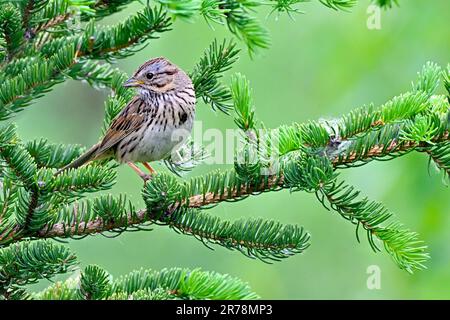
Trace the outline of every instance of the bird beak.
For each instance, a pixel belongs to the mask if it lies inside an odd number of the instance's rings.
[[[143,84],[143,81],[140,81],[133,78],[132,78],[128,79],[128,80],[124,82],[123,86],[127,88],[130,87],[135,87],[139,86]]]

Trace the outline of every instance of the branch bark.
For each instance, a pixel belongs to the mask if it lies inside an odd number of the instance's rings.
[[[99,217],[94,220],[87,222],[81,222],[75,225],[67,225],[63,223],[57,223],[51,226],[44,227],[33,235],[26,235],[29,236],[39,238],[65,238],[75,236],[82,236],[122,229],[139,225],[148,222],[155,222],[155,215],[145,209],[142,209],[136,212],[129,212],[126,220],[117,221],[105,220]],[[247,186],[225,192],[222,194],[227,194],[227,198],[213,193],[199,194],[190,197],[186,205],[192,208],[200,208],[205,206],[219,203],[225,201],[241,199],[250,196],[287,187],[284,182],[284,177],[282,173],[275,175],[269,176],[267,182],[259,185]],[[402,142],[403,143],[394,142],[386,149],[381,145],[372,147],[363,160],[366,161],[374,160],[382,156],[386,156],[390,153],[402,152],[406,153],[419,148],[424,150],[432,145],[425,142],[418,143],[412,141]],[[8,239],[13,241],[17,241],[26,236],[18,230],[10,232],[8,235],[0,235],[0,243]],[[362,160],[355,155],[351,155],[344,160],[346,165]],[[442,142],[449,139],[449,132],[447,132],[434,142]],[[335,159],[333,163],[336,168],[343,163]],[[176,203],[173,208],[177,207]]]

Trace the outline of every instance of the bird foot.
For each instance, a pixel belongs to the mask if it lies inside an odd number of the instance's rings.
[[[153,174],[143,174],[139,176],[143,179],[145,185],[149,180],[151,180],[153,178]]]
[[[138,174],[141,179],[143,179],[145,185],[149,180],[153,179],[152,178],[154,173],[147,174],[145,173],[137,167],[134,163],[130,162],[126,163]]]

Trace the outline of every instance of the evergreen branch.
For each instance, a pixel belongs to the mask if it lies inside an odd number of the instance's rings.
[[[258,299],[257,295],[251,291],[248,285],[240,280],[227,275],[223,275],[213,272],[206,272],[199,269],[189,270],[190,269],[173,268],[171,269],[164,269],[158,272],[147,270],[134,271],[127,276],[121,277],[113,283],[112,293],[123,292],[131,294],[139,290],[155,290],[159,288],[164,290],[168,290],[174,296],[185,299],[206,299],[223,300]]]
[[[162,194],[171,198],[155,198],[152,203],[159,203],[159,207],[154,207],[158,217],[165,208],[178,208],[177,201],[184,206],[191,208],[204,208],[223,201],[234,201],[265,192],[277,190],[281,188],[292,188],[291,184],[285,182],[285,172],[262,177],[259,181],[246,182],[237,178],[233,170],[224,173],[216,172],[201,178],[194,178],[186,182],[182,186],[176,185]],[[116,200],[110,197],[97,199],[98,204],[102,204],[101,210],[93,210],[98,213],[102,212],[107,215],[107,219],[97,215],[91,215],[92,201],[82,202],[77,205],[65,207],[54,222],[48,225],[35,234],[36,237],[67,237],[80,236],[108,231],[120,232],[128,228],[133,228],[150,221],[155,218],[155,214],[148,214],[147,210],[129,211],[127,202],[123,200]],[[23,235],[13,233],[7,238],[0,238],[0,243],[12,238],[16,241],[21,239]],[[404,143],[402,151],[417,147],[416,143]],[[375,158],[381,155],[380,147],[367,154]],[[159,188],[150,194],[156,195]],[[64,217],[67,222],[58,222]],[[447,135],[442,137],[443,141],[449,137]],[[347,161],[357,161],[349,157]]]
[[[334,140],[333,142],[336,143],[376,131],[387,125],[398,123],[408,119],[412,119],[431,107],[431,97],[438,86],[441,73],[441,68],[436,64],[431,62],[427,62],[418,74],[417,84],[413,84],[413,91],[395,97],[390,100],[377,109],[372,105],[356,109],[336,120],[327,121],[323,121],[327,132]],[[327,134],[323,134],[325,139],[319,139],[316,143],[312,142],[306,143],[316,147],[321,147],[321,142],[326,142]],[[306,132],[305,136],[315,136],[313,134]],[[311,123],[310,126],[317,126],[321,124]],[[314,130],[324,130],[320,128]]]
[[[4,177],[1,181],[0,188],[1,192],[0,197],[0,239],[8,239],[10,234],[14,234],[16,225],[14,219],[15,210],[17,201],[17,188],[12,181]]]
[[[191,22],[195,14],[199,13],[202,6],[202,1],[198,0],[154,0],[157,2],[163,7],[165,11],[174,16]]]
[[[93,11],[90,7],[92,0],[42,0],[46,3],[40,9],[33,13],[33,18],[30,25],[27,30],[28,39],[33,39],[37,37],[38,34],[45,31],[50,32],[56,30],[58,26],[60,30],[64,30],[63,23],[70,21],[70,19],[74,19],[76,15],[80,14],[83,17],[90,17],[93,15]]]
[[[53,242],[49,241],[40,240],[31,242],[22,242],[17,244],[13,244],[6,248],[0,249],[0,295],[4,298],[10,298],[11,294],[22,286],[35,283],[40,279],[48,279],[55,275],[69,271],[76,262],[76,256],[66,248]]]
[[[336,121],[337,123],[335,135],[341,139],[348,139],[362,133],[366,133],[371,130],[376,130],[385,125],[397,122],[406,119],[411,118],[428,108],[429,95],[421,91],[414,93],[408,93],[395,97],[376,110],[373,106],[360,108],[353,111]]]
[[[181,192],[182,197],[182,201],[192,208],[198,208],[207,206],[224,201],[233,201],[240,200],[250,195],[259,194],[262,192],[274,191],[283,186],[283,177],[282,173],[271,175],[261,176],[252,181],[247,181],[239,177],[233,169],[225,172],[218,171],[212,172],[200,178],[194,178],[184,183],[184,187]]]
[[[109,16],[122,10],[129,4],[133,2],[137,2],[134,0],[96,0],[94,5],[89,6],[94,10],[94,14],[96,19],[100,19]],[[84,15],[83,18],[89,19],[92,15],[93,14],[88,14],[90,15]]]
[[[310,237],[308,233],[304,232],[303,228],[295,225],[283,225],[277,222],[271,220],[267,221],[260,219],[242,219],[232,223],[196,210],[190,209],[180,209],[166,217],[158,219],[161,223],[166,224],[183,234],[191,235],[203,242],[207,246],[210,244],[217,244],[231,250],[237,250],[248,257],[253,258],[257,258],[264,262],[277,261],[302,252],[309,247],[309,241]]]
[[[380,134],[375,135],[379,138],[378,143],[371,143],[367,146],[364,146],[364,139],[355,144],[354,148],[348,148],[346,152],[341,154],[332,161],[334,165],[339,168],[344,167],[355,166],[366,163],[372,160],[382,160],[400,156],[417,149],[431,147],[430,143],[425,141],[420,142],[412,141],[399,141],[394,138],[392,140],[390,134],[384,134],[385,131],[380,131]],[[446,132],[433,140],[437,143],[448,141],[450,133]],[[370,141],[369,137],[366,142]]]
[[[33,140],[25,144],[25,148],[31,156],[36,164],[37,168],[60,168],[68,164],[78,157],[82,153],[83,149],[81,146],[75,145],[69,145],[55,144],[49,143],[46,139],[40,138],[42,139]]]
[[[450,105],[450,63],[444,71],[443,69],[442,76],[444,80],[444,85],[446,89],[447,93],[447,98]]]
[[[147,6],[145,9],[123,22],[112,27],[104,28],[96,28],[93,20],[88,24],[85,30],[81,46],[78,55],[79,57],[84,56],[93,59],[98,59],[121,58],[128,56],[143,48],[144,42],[149,39],[156,39],[158,33],[162,33],[170,30],[171,20],[166,15],[162,8],[156,9]]]
[[[181,208],[173,211],[173,206],[162,208],[162,203],[169,203],[162,200],[151,202],[148,194],[145,198],[147,203],[158,203],[157,207],[135,212],[132,207],[125,199],[107,197],[76,203],[61,210],[57,218],[39,231],[37,237],[67,237],[84,236],[89,234],[108,231],[120,233],[148,222],[168,225],[172,228],[185,234],[193,235],[204,243],[211,243],[218,244],[227,248],[237,250],[248,256],[265,261],[282,259],[303,251],[309,246],[309,234],[304,232],[303,228],[293,225],[285,225],[272,221],[264,221],[260,219],[252,220],[241,220],[233,223],[209,216],[205,213],[200,213],[195,210]],[[16,241],[25,234],[9,235],[9,239],[2,239],[2,242],[12,238]],[[170,194],[170,190],[165,190],[164,194]],[[163,194],[162,190],[159,194]]]
[[[33,183],[37,170],[36,164],[33,161],[32,157],[22,145],[12,144],[0,148],[0,160],[1,158],[0,166],[2,169],[2,175],[16,181],[18,185],[22,185],[29,189]]]
[[[6,43],[7,53],[7,59],[11,60],[13,56],[21,45],[23,41],[23,35],[24,35],[21,24],[22,18],[21,12],[14,5],[6,3],[7,4],[0,4],[0,33],[3,37]]]
[[[303,228],[293,225],[284,226],[274,221],[252,220],[241,220],[233,223],[209,216],[205,213],[200,213],[192,209],[188,210],[182,208],[174,210],[170,199],[163,200],[164,195],[175,194],[165,182],[165,186],[160,186],[161,182],[155,182],[148,185],[149,192],[143,196],[149,206],[147,212],[143,210],[135,212],[125,199],[107,197],[76,203],[61,210],[57,218],[39,231],[37,237],[73,237],[78,235],[83,236],[89,234],[108,231],[121,232],[147,222],[156,222],[160,224],[165,224],[185,234],[193,235],[204,243],[215,243],[230,249],[238,250],[249,257],[255,257],[263,261],[278,260],[303,251],[309,246],[309,234],[304,232]],[[1,242],[14,240],[15,241],[27,234],[10,234],[8,240],[3,238]],[[161,175],[158,180],[163,180],[165,175]],[[154,195],[161,195],[157,200]],[[152,203],[157,205],[152,207]],[[159,191],[154,192],[155,188]],[[50,190],[54,190],[53,186]]]
[[[239,51],[236,46],[232,41],[228,42],[224,40],[220,45],[214,40],[195,67],[190,75],[194,85],[197,97],[202,98],[204,102],[211,105],[214,109],[218,109],[223,112],[227,113],[231,107],[231,95],[230,90],[219,82],[219,80],[222,76],[222,74],[230,69],[232,64],[237,61]]]
[[[344,11],[354,6],[355,5],[357,0],[319,0],[321,3],[328,7],[337,11],[338,10],[344,10]]]
[[[106,298],[110,290],[111,285],[110,280],[110,275],[106,271],[99,267],[94,265],[88,265],[81,274],[78,295],[82,300],[98,300]]]
[[[112,28],[95,30],[92,25],[88,27],[84,38],[79,41],[80,45],[76,50],[73,41],[77,42],[75,38],[66,40],[57,39],[45,45],[40,51],[44,54],[56,53],[46,60],[38,60],[34,63],[30,64],[16,77],[6,80],[0,88],[0,117],[5,119],[15,112],[19,111],[30,103],[31,99],[39,97],[57,83],[64,80],[64,73],[74,78],[82,78],[93,84],[104,84],[109,82],[114,72],[108,65],[101,66],[93,62],[87,61],[79,63],[76,57],[104,58],[115,57],[122,57],[131,52],[131,47],[139,44],[150,38],[154,38],[153,33],[167,31],[170,22],[161,10],[154,10],[148,7],[139,14]]]
[[[146,210],[132,211],[129,214],[120,212],[117,202],[108,205],[108,207],[99,207],[92,209],[103,215],[96,215],[91,213],[91,202],[86,201],[79,204],[75,203],[72,207],[67,206],[62,209],[59,215],[67,220],[65,222],[53,223],[41,229],[35,236],[39,238],[68,238],[83,237],[89,235],[106,232],[116,232],[120,233],[126,230],[139,230],[139,226],[144,224],[149,221]],[[9,236],[16,241],[22,237],[15,234]],[[93,204],[100,204],[100,199]],[[1,242],[5,239],[0,239],[0,244]],[[104,219],[102,216],[106,216]]]
[[[30,33],[32,24],[33,16],[43,9],[48,5],[49,1],[50,0],[24,0],[19,2],[19,5],[23,6],[22,7],[22,29],[25,30],[25,37],[30,38]]]
[[[43,31],[47,31],[60,25],[68,20],[71,16],[71,14],[64,11],[65,12],[59,15],[48,19],[44,22],[40,23],[39,25],[32,29],[31,34],[35,35]],[[61,7],[54,7],[58,9],[57,10],[61,9],[59,8]]]
[[[250,130],[255,130],[256,124],[254,118],[254,109],[253,103],[252,96],[249,83],[244,76],[238,73],[232,78],[231,89],[232,94],[234,103],[234,108],[236,116],[234,120],[236,124],[239,128],[245,132],[247,132]]]
[[[90,85],[95,88],[100,88],[111,87],[113,84],[115,76],[125,74],[123,72],[107,63],[102,63],[98,61],[88,60],[84,60],[76,64],[71,69],[66,75],[70,77],[75,80],[86,82]]]
[[[268,32],[253,14],[258,7],[263,7],[268,5],[272,7],[272,12],[286,12],[290,17],[292,13],[300,13],[299,9],[293,7],[297,4],[305,2],[304,0],[285,0],[253,1],[247,0],[243,1],[231,0],[201,0],[197,1],[187,0],[157,0],[167,12],[174,17],[189,21],[193,21],[197,15],[201,16],[209,23],[226,24],[230,32],[240,39],[246,44],[249,54],[252,56],[257,53],[259,49],[267,49],[270,45],[270,40]],[[356,0],[320,0],[320,2],[330,8],[337,10],[345,10],[351,7],[355,4]]]
[[[43,291],[33,295],[34,299],[58,300],[100,299],[117,300],[174,300],[178,299],[207,300],[246,300],[259,298],[250,288],[247,284],[238,279],[228,275],[194,269],[188,269],[174,268],[157,271],[141,269],[120,277],[114,280],[106,271],[97,266],[87,266],[84,270],[80,279],[69,279],[64,282],[58,282]]]
[[[360,200],[356,200],[360,193],[352,187],[332,180],[322,187],[318,191],[323,197],[321,201],[326,200],[330,205],[332,209],[336,211],[343,217],[359,227],[360,225],[365,229],[369,243],[375,252],[379,250],[376,244],[373,237],[378,238],[383,244],[386,250],[391,256],[400,269],[403,269],[410,273],[425,268],[423,263],[429,259],[429,254],[425,252],[426,248],[421,241],[417,239],[417,234],[403,228],[398,222],[384,223],[394,216],[381,204],[364,198]]]
[[[9,62],[3,66],[2,73],[2,80],[3,80],[17,76],[20,73],[27,67],[38,62],[42,63],[44,61],[39,58],[40,57],[36,57],[32,56],[34,57],[29,57],[17,58]]]
[[[444,177],[448,179],[450,178],[450,141],[444,141],[446,142],[439,143],[434,146],[430,148],[424,148],[425,152],[430,156],[430,160],[432,160],[437,167],[444,173]]]
[[[52,180],[50,185],[46,185],[45,188],[50,192],[56,192],[65,196],[79,197],[82,194],[88,192],[98,192],[98,191],[110,189],[113,184],[116,177],[116,172],[105,166],[87,166],[79,168],[76,170],[67,170],[58,175]]]
[[[7,80],[0,85],[0,120],[7,119],[11,114],[19,111],[30,104],[31,100],[40,97],[57,83],[61,82],[65,79],[62,73],[76,63],[75,58],[75,45],[71,43],[66,46],[62,47],[58,52],[45,61],[38,61],[29,65],[17,76]]]
[[[39,292],[31,294],[31,298],[38,300],[75,300],[80,299],[79,290],[78,291],[79,285],[79,279],[69,278],[63,282],[59,281],[55,282],[54,284],[49,286],[45,289]]]
[[[115,197],[109,195],[96,198],[77,202],[70,205],[64,205],[54,217],[54,219],[33,235],[39,238],[51,238],[58,237],[63,238],[81,236],[108,231],[120,233],[125,230],[133,230],[133,228],[139,230],[139,225],[145,224],[149,219],[145,210],[136,211],[131,203],[122,195]],[[10,237],[20,236],[11,233]]]
[[[267,49],[270,45],[270,38],[268,32],[260,23],[257,19],[249,14],[247,11],[253,7],[255,2],[251,1],[245,1],[241,2],[233,1],[228,2],[223,5],[226,10],[226,22],[229,30],[245,43],[247,46],[248,51],[251,56],[255,55],[259,49]]]
[[[321,157],[299,156],[291,155],[284,166],[286,184],[293,190],[302,190],[315,193],[319,201],[329,210],[327,204],[344,218],[357,226],[356,233],[359,242],[359,229],[360,225],[366,232],[368,241],[374,251],[380,251],[373,237],[381,241],[388,252],[399,267],[411,273],[415,270],[419,270],[425,268],[423,264],[430,256],[425,252],[426,247],[422,241],[417,240],[417,234],[405,229],[398,222],[392,222],[393,214],[381,204],[364,198],[360,199],[360,192],[353,187],[337,181],[337,175],[334,171],[331,163],[328,159]]]
[[[375,3],[379,6],[383,8],[390,8],[394,5],[397,5],[398,7],[398,0],[373,0],[371,1]]]
[[[5,59],[7,55],[7,44],[4,33],[1,30],[0,33],[0,66]],[[4,78],[4,74],[0,75],[0,80],[3,80]]]
[[[423,66],[422,71],[418,72],[418,77],[417,84],[413,84],[413,90],[416,92],[422,92],[426,93],[430,97],[435,92],[438,87],[440,83],[440,79],[442,75],[442,68],[437,64],[429,61]]]

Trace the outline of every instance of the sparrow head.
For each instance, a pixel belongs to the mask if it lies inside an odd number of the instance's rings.
[[[131,78],[126,81],[123,85],[126,87],[135,87],[142,91],[150,91],[156,93],[166,93],[173,90],[181,90],[188,86],[192,86],[192,83],[189,77],[178,67],[163,57],[152,59],[146,62],[138,68]]]

